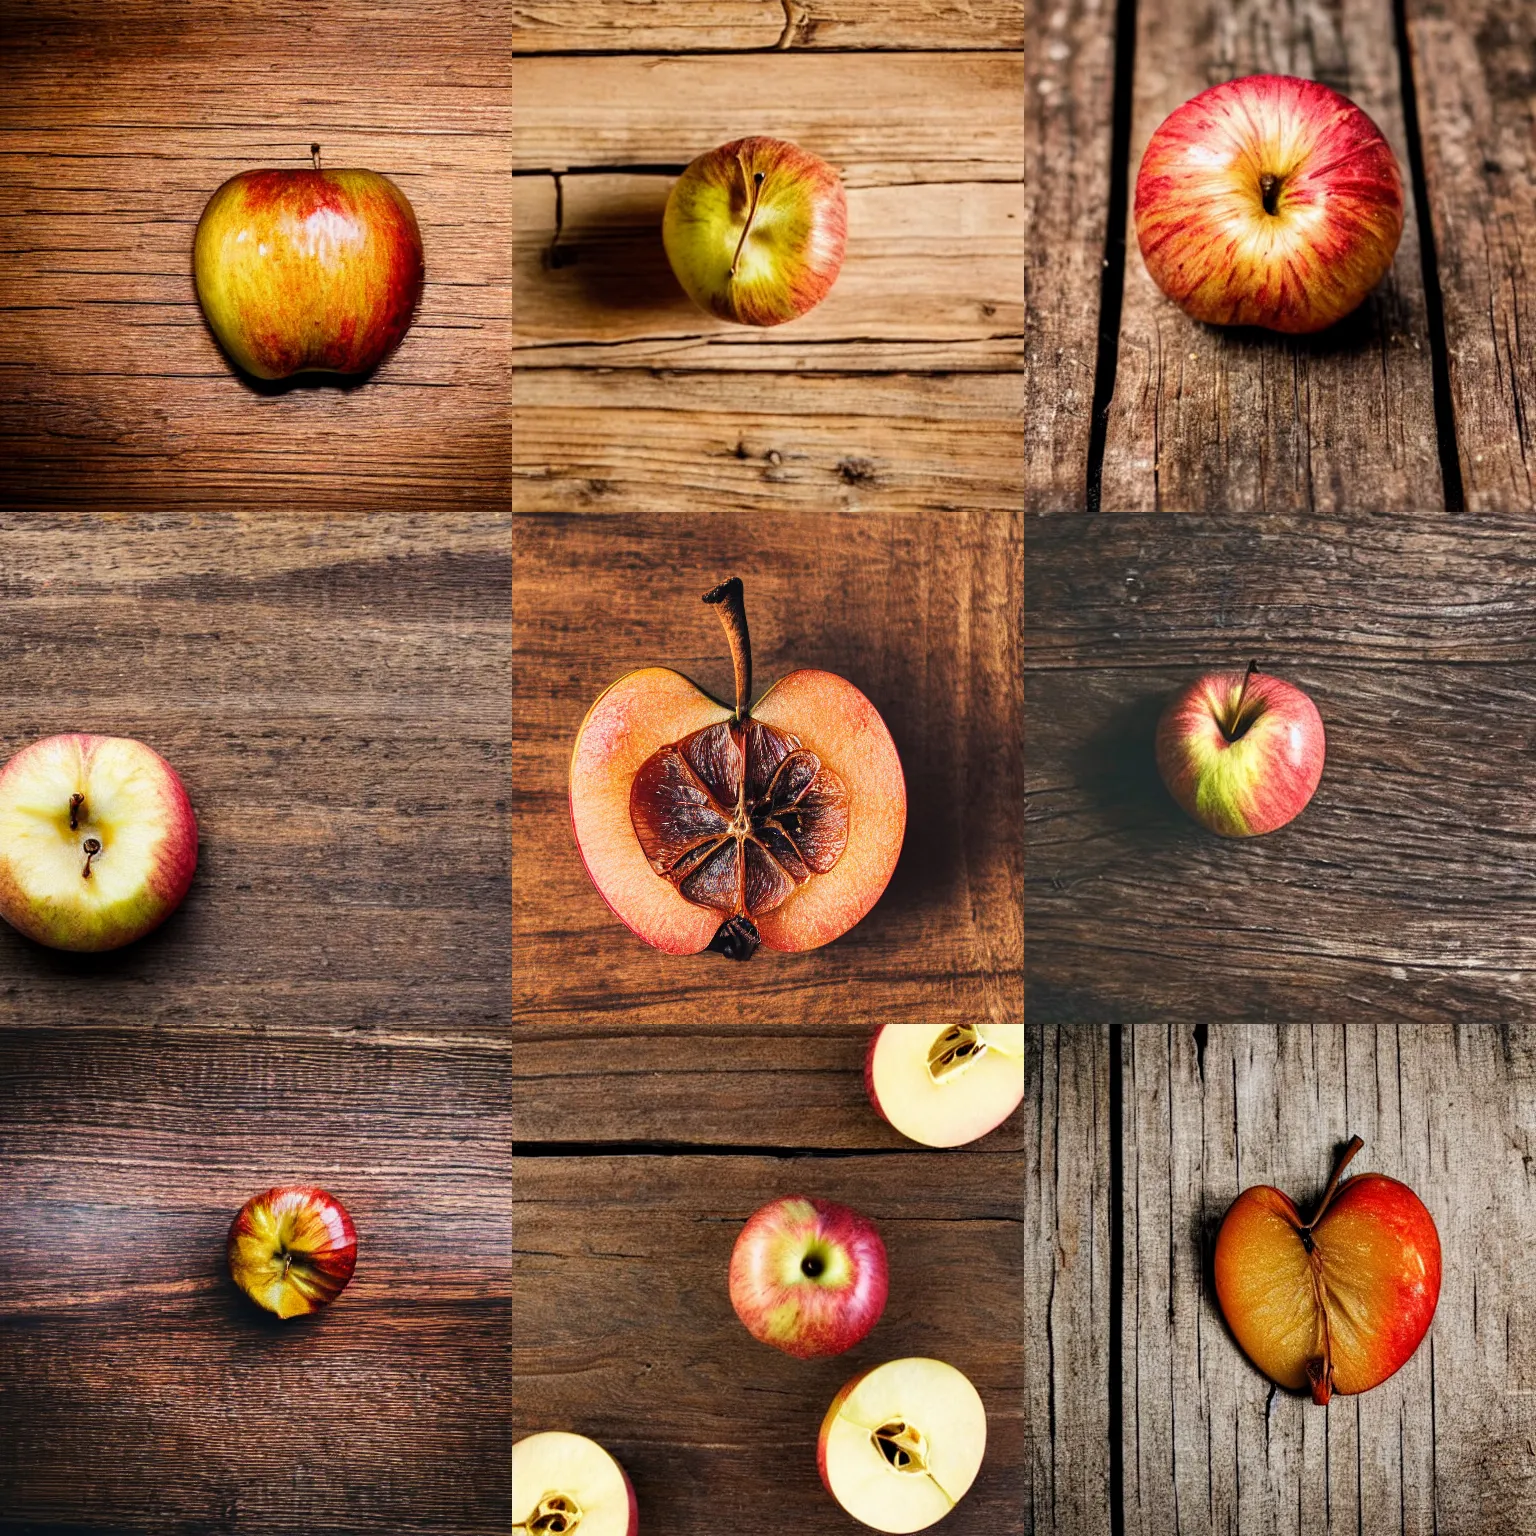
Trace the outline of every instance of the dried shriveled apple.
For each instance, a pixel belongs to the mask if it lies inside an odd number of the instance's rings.
[[[578,735],[571,764],[570,807],[576,840],[590,878],[611,909],[646,943],[675,954],[714,949],[732,958],[748,959],[760,944],[783,952],[810,949],[837,938],[865,916],[885,889],[901,849],[907,799],[899,758],[880,715],[859,689],[835,674],[806,668],[786,675],[751,706],[751,654],[741,581],[733,577],[704,596],[721,618],[733,658],[736,701],[732,710],[671,669],[654,667],[632,672],[608,688],[589,712]]]

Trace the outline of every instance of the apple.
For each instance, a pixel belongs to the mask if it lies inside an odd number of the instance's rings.
[[[1265,834],[1287,824],[1306,807],[1320,782],[1325,756],[1325,732],[1316,706],[1302,690],[1251,665],[1246,672],[1215,672],[1196,679],[1168,703],[1157,725],[1155,750],[1159,771],[1174,800],[1198,823],[1221,836],[1238,837]]]
[[[17,752],[0,771],[0,917],[37,942],[66,951],[101,951],[119,947],[147,934],[174,911],[187,893],[197,864],[198,829],[192,808],[177,772],[151,748],[136,740],[89,734],[61,734],[35,742]]]
[[[889,1290],[885,1247],[873,1222],[844,1205],[797,1195],[782,1197],[761,1208],[747,1221],[734,1246],[729,1269],[729,1293],[736,1313],[753,1337],[802,1360],[839,1354],[861,1341],[880,1320]]]
[[[840,270],[846,246],[846,200],[840,176],[827,162],[787,141],[758,136],[733,141],[694,159],[672,187],[663,216],[663,239],[668,259],[681,286],[699,307],[729,321],[758,326],[778,325],[804,314],[825,298]]]
[[[284,1319],[315,1312],[334,1301],[352,1278],[357,1258],[357,1236],[352,1220],[339,1201],[322,1189],[299,1186],[272,1188],[250,1199],[235,1217],[230,1229],[227,1248],[229,1265],[234,1281],[256,1304]]]
[[[1002,1124],[1022,1102],[1024,1091],[1024,1024],[977,1023],[956,1025],[888,1024],[880,1027],[870,1043],[865,1066],[865,1088],[876,1111],[902,1135],[930,1147],[954,1147],[976,1140]]]
[[[984,1406],[973,1384],[955,1367],[934,1359],[910,1358],[889,1362],[857,1375],[835,1396],[818,1437],[818,1465],[824,1486],[842,1508],[861,1523],[881,1532],[906,1533],[925,1529],[948,1515],[973,1484],[984,1457],[987,1425]]]
[[[518,1536],[638,1536],[638,1507],[633,1488],[621,1465],[599,1444],[576,1433],[540,1432],[517,1441],[512,1448],[512,1534]]]
[[[415,214],[403,192],[383,174],[361,169],[321,170],[318,145],[313,147],[314,167],[246,171],[225,182],[211,197],[198,224],[194,247],[194,272],[199,303],[221,347],[238,367],[258,379],[275,380],[306,372],[354,375],[371,371],[397,346],[410,327],[424,282],[422,242]]]
[[[1370,117],[1339,93],[1315,81],[1259,74],[1217,85],[1181,105],[1153,132],[1142,161],[1135,190],[1135,228],[1146,268],[1161,290],[1197,320],[1219,325],[1252,325],[1295,334],[1319,331],[1354,311],[1391,267],[1405,220],[1402,178],[1392,150]]]
[[[724,625],[734,663],[736,700],[734,711],[670,668],[651,667],[626,674],[599,696],[578,731],[570,770],[570,808],[575,840],[589,877],[612,911],[643,941],[672,954],[694,954],[710,948],[734,959],[748,959],[760,944],[778,951],[802,951],[833,941],[864,918],[886,888],[902,846],[906,815],[905,783],[895,746],[876,709],[853,684],[829,672],[802,668],[779,680],[751,706],[751,653],[741,580],[733,577],[704,596]]]
[[[1340,1182],[1344,1169],[1364,1144],[1356,1135],[1341,1155],[1315,1214],[1305,1223],[1287,1195],[1269,1186],[1250,1187],[1237,1197],[1223,1219],[1215,1247],[1215,1283],[1222,1311],[1239,1345],[1263,1374],[1291,1391],[1310,1389],[1314,1402],[1325,1406],[1333,1395],[1365,1392],[1394,1374],[1415,1352],[1434,1316],[1441,1282],[1441,1251],[1435,1223],[1418,1196],[1404,1184],[1374,1172]]]

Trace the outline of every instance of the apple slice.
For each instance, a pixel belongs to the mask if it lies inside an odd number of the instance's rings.
[[[1021,1103],[1024,1091],[1024,1024],[978,1024],[956,1025],[888,1024],[880,1027],[866,1057],[865,1086],[876,1111],[904,1136],[927,1146],[952,1147],[974,1141],[1001,1125]]]
[[[619,1463],[594,1440],[571,1432],[539,1432],[515,1443],[512,1450],[512,1536],[637,1536],[639,1525],[637,1501],[630,1481]]]
[[[837,1394],[823,1422],[818,1441],[818,1466],[828,1492],[848,1514],[878,1532],[907,1533],[925,1529],[948,1515],[972,1485],[982,1463],[986,1441],[986,1413],[978,1392],[961,1372],[942,1361],[908,1357],[878,1366],[854,1378]]]
[[[228,1259],[233,1279],[256,1304],[285,1320],[317,1311],[335,1300],[351,1279],[357,1260],[357,1236],[352,1220],[339,1201],[322,1189],[302,1187],[276,1187],[250,1199],[233,1220],[228,1239]]]

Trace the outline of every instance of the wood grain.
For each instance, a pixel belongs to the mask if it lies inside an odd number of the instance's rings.
[[[1118,364],[1103,466],[1103,510],[1374,511],[1443,505],[1417,227],[1411,205],[1392,273],[1354,316],[1317,337],[1297,339],[1207,327],[1192,322],[1155,288],[1141,260],[1132,229],[1128,241]],[[1390,8],[1364,0],[1348,0],[1323,12],[1301,0],[1212,0],[1194,7],[1177,0],[1145,0],[1138,7],[1130,183],[1151,133],[1171,110],[1212,82],[1260,71],[1317,77],[1355,100],[1378,123],[1403,165],[1408,165]]]
[[[914,1154],[795,1162],[755,1157],[518,1158],[515,1163],[514,1435],[557,1424],[595,1437],[616,1455],[635,1483],[643,1519],[680,1536],[708,1536],[775,1526],[810,1533],[840,1531],[848,1523],[828,1498],[816,1472],[816,1433],[835,1393],[858,1371],[885,1360],[918,1354],[945,1359],[970,1376],[988,1409],[988,1455],[972,1491],[945,1521],[953,1532],[1023,1536],[1025,1432],[1020,1406],[1024,1383],[1024,1293],[995,1279],[1019,1271],[1025,1234],[1015,1199],[1024,1171],[1017,1155]],[[841,1357],[804,1363],[756,1343],[733,1315],[726,1282],[730,1253],[741,1224],[760,1204],[795,1191],[854,1205],[880,1226],[890,1257],[891,1293],[883,1319],[868,1339]]]
[[[1536,503],[1530,424],[1536,405],[1536,352],[1526,249],[1536,232],[1536,141],[1529,109],[1536,21],[1528,7],[1492,3],[1442,4],[1435,0],[1411,0],[1406,9],[1421,123],[1425,177],[1434,226],[1460,466],[1469,511],[1530,510]]]
[[[714,512],[691,516],[519,516],[515,521],[513,840],[515,943],[521,956],[517,1019],[545,1027],[617,1012],[635,1026],[755,1021],[764,1026],[1020,1017],[1022,967],[1020,789],[1023,781],[1017,625],[1022,553],[1022,520],[988,514],[919,520],[872,515],[784,513],[769,538],[756,518]],[[576,732],[593,699],[615,678],[641,664],[670,664],[717,693],[727,685],[717,626],[698,598],[729,572],[743,575],[754,638],[754,674],[763,684],[795,665],[820,666],[846,676],[868,695],[890,727],[903,763],[910,810],[905,846],[891,885],[869,916],[836,943],[795,957],[761,953],[743,968],[712,954],[681,959],[646,948],[614,918],[590,884],[570,836],[567,765]]]
[[[1263,1031],[1169,1022],[1129,1030],[1126,1059],[1126,1405],[1126,1530],[1149,1533],[1221,1531],[1407,1533],[1522,1530],[1533,1486],[1530,1457],[1536,1361],[1526,1346],[1531,1306],[1522,1258],[1536,1235],[1536,1189],[1531,1152],[1536,1125],[1536,1063],[1529,1031],[1383,1024],[1291,1024]],[[1367,1146],[1355,1165],[1404,1180],[1424,1199],[1439,1229],[1445,1266],[1439,1305],[1429,1336],[1399,1373],[1365,1396],[1335,1399],[1327,1410],[1274,1388],[1243,1357],[1226,1330],[1208,1278],[1214,1233],[1228,1204],[1244,1186],[1273,1183],[1308,1206],[1323,1188],[1337,1145],[1360,1134]]]

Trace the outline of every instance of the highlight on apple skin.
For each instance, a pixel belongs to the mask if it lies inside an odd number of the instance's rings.
[[[255,1304],[285,1320],[317,1311],[333,1302],[351,1280],[357,1260],[357,1235],[352,1219],[339,1201],[322,1189],[307,1186],[275,1187],[251,1198],[233,1218],[227,1242],[227,1257],[233,1280]]]
[[[162,923],[181,904],[195,875],[199,831],[190,801],[176,771],[150,747],[132,739],[74,732],[42,739],[18,751],[0,771],[0,918],[39,943],[62,950],[92,952],[114,949],[140,938]]]
[[[1403,229],[1404,203],[1401,173],[1390,146],[1372,120],[1349,100],[1321,83],[1286,76],[1257,75],[1213,86],[1179,107],[1153,133],[1142,160],[1135,189],[1135,229],[1146,268],[1158,287],[1194,319],[1217,325],[1250,325],[1298,335],[1324,329],[1355,310],[1390,269]]]
[[[1286,824],[1305,808],[1319,785],[1325,760],[1325,732],[1313,700],[1294,685],[1259,671],[1253,663],[1246,672],[1216,672],[1199,677],[1168,702],[1157,727],[1155,749],[1159,771],[1174,800],[1198,823],[1221,836],[1240,837],[1266,834]]]
[[[1215,1282],[1221,1309],[1239,1345],[1262,1373],[1290,1391],[1310,1391],[1314,1401],[1325,1406],[1333,1394],[1363,1393],[1393,1375],[1414,1353],[1432,1322],[1441,1285],[1441,1251],[1434,1219],[1411,1188],[1382,1174],[1368,1173],[1340,1182],[1342,1172],[1364,1143],[1354,1136],[1340,1158],[1315,1215],[1305,1223],[1290,1198],[1275,1188],[1260,1185],[1243,1191],[1228,1210],[1218,1234],[1214,1262]]]
[[[802,1360],[840,1354],[861,1341],[879,1321],[889,1293],[886,1249],[872,1221],[839,1203],[797,1195],[779,1198],[758,1210],[746,1223],[734,1246],[729,1269],[729,1292],[736,1314],[755,1338]]]
[[[901,1134],[925,1146],[954,1147],[978,1140],[1002,1124],[1022,1102],[1024,1091],[1024,1024],[917,1025],[892,1023],[881,1026],[871,1040],[865,1063],[865,1087],[874,1109]]]
[[[365,169],[320,170],[317,148],[315,167],[244,171],[224,183],[211,197],[198,223],[194,246],[194,275],[200,305],[222,349],[241,370],[261,380],[277,380],[307,372],[352,375],[367,373],[392,352],[410,328],[425,283],[421,233],[410,201],[388,177]]]
[[[573,1536],[638,1536],[639,1520],[636,1494],[622,1466],[602,1446],[580,1434],[546,1430],[518,1440],[512,1447],[512,1536],[551,1536],[568,1531]]]
[[[763,135],[733,141],[694,159],[671,189],[663,217],[663,242],[674,273],[688,296],[701,308],[724,319],[747,325],[772,326],[795,319],[823,300],[838,275],[846,249],[846,200],[840,176],[827,162],[789,142]]]

